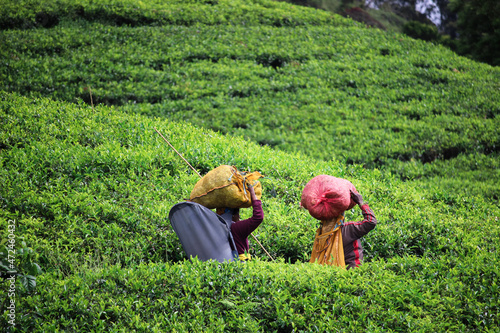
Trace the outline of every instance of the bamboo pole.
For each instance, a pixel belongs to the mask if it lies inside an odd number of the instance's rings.
[[[90,85],[88,88],[89,88],[89,89],[91,104],[93,112],[95,112],[93,101],[91,89]]]
[[[180,154],[166,138],[154,127],[155,130],[165,141],[187,164],[200,178],[202,177],[194,167]]]
[[[159,134],[168,145],[180,156],[195,173],[198,174],[198,175],[201,179],[202,177],[194,167],[181,155],[165,137],[154,127],[153,127],[155,131]],[[274,261],[274,259],[268,252],[264,247],[252,233],[251,234],[251,235],[253,238],[259,245],[270,258]]]
[[[264,247],[252,233],[251,234],[251,235],[253,238],[265,252],[271,259],[272,260],[274,261],[274,259],[268,252]]]

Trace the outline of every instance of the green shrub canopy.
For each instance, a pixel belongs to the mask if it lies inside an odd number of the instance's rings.
[[[203,331],[293,332],[361,331],[492,331],[500,324],[498,293],[499,205],[499,70],[461,57],[441,47],[401,35],[370,29],[333,14],[272,1],[37,1],[0,1],[0,225],[4,231],[0,254],[3,275],[8,264],[15,265],[16,281],[2,279],[1,329],[30,331],[137,331],[170,332]],[[254,234],[277,261],[271,263],[262,249],[252,243],[253,262],[233,265],[187,259],[167,217],[171,206],[186,199],[199,178],[154,131],[155,126],[202,175],[223,163],[262,173],[264,221]],[[307,263],[318,222],[298,205],[305,183],[320,173],[350,180],[376,214],[379,224],[363,241],[366,262],[359,268],[347,271]],[[347,220],[361,220],[360,210],[356,208],[345,213]],[[6,305],[15,300],[15,320]],[[9,264],[8,249],[15,251],[15,261]]]

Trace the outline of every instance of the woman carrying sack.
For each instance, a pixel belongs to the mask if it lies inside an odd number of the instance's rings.
[[[364,203],[361,195],[350,190],[351,199],[361,208],[364,220],[356,222],[344,222],[344,213],[337,217],[326,221],[322,221],[322,226],[317,230],[310,261],[311,263],[315,262],[322,264],[333,265],[349,269],[357,267],[361,265],[363,258],[363,250],[359,239],[375,228],[377,221],[373,212],[369,206]]]
[[[248,236],[262,223],[264,216],[261,200],[257,198],[253,185],[247,184],[247,188],[250,195],[252,208],[253,208],[253,214],[251,218],[240,221],[239,208],[231,209],[233,208],[217,208],[216,212],[227,220],[229,218],[232,220],[231,231],[237,251],[238,251],[239,259],[243,261],[250,260]]]

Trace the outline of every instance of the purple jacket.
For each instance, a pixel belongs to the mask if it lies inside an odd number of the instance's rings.
[[[358,222],[345,222],[341,230],[344,252],[345,263],[348,269],[358,267],[361,263],[363,259],[363,250],[359,239],[375,228],[377,221],[373,212],[367,204],[364,204],[361,208],[364,219]]]
[[[260,225],[263,220],[264,216],[261,203],[261,200],[253,200],[252,203],[253,211],[253,215],[251,218],[232,223],[231,228],[231,232],[239,255],[249,251],[248,236]]]

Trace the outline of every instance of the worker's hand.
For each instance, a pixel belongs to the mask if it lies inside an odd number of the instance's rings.
[[[255,200],[257,200],[255,193],[255,191],[252,185],[251,184],[247,184],[247,188],[250,194],[252,201]]]
[[[352,200],[361,207],[363,204],[363,199],[361,194],[357,193],[356,193],[351,190],[350,192]]]

